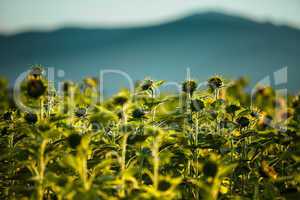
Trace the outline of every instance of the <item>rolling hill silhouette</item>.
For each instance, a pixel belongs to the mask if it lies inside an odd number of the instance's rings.
[[[278,26],[268,23],[259,23],[242,18],[218,13],[208,12],[209,13],[196,14],[171,22],[153,26],[145,27],[104,29],[100,28],[91,29],[71,28],[65,28],[50,32],[28,32],[10,36],[0,36],[0,74],[7,76],[13,81],[17,75],[27,69],[32,64],[40,64],[65,70],[66,78],[77,80],[87,75],[98,76],[99,69],[122,69],[135,79],[142,79],[146,76],[150,76],[156,79],[165,79],[173,81],[185,80],[186,68],[190,68],[192,77],[200,81],[205,81],[210,75],[219,74],[229,78],[246,75],[255,82],[283,67],[288,66],[288,82],[287,87],[291,92],[300,89],[300,80],[298,76],[300,69],[300,30],[285,26]],[[111,78],[107,83],[119,86],[125,84],[124,81],[116,81],[116,78]]]

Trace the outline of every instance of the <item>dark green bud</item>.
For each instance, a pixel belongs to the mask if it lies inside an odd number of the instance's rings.
[[[35,124],[37,122],[38,118],[36,114],[32,113],[27,113],[24,118],[25,118],[26,122],[30,124]]]
[[[7,121],[11,121],[12,119],[12,113],[11,112],[7,112],[3,114],[3,119]]]
[[[243,128],[248,126],[250,122],[248,118],[246,117],[240,117],[235,121],[237,122],[239,126]]]
[[[43,71],[42,67],[33,67],[30,72],[30,76],[31,75],[35,78],[37,78],[43,75]]]
[[[76,110],[75,115],[78,117],[82,117],[86,116],[87,112],[85,108],[80,108]]]
[[[141,109],[138,108],[134,110],[133,109],[132,116],[134,119],[140,119],[144,117],[145,116],[145,112]]]
[[[240,109],[240,107],[238,106],[233,104],[226,107],[226,112],[230,114],[236,114],[234,113]]]
[[[78,135],[80,134],[74,133],[72,134],[68,137],[68,143],[70,147],[74,149],[78,146],[79,146],[81,142],[82,136]]]
[[[27,83],[27,93],[30,97],[34,98],[38,98],[43,95],[46,91],[46,87],[43,82],[42,80],[38,79],[32,79],[34,80],[29,80]]]
[[[218,167],[216,163],[212,161],[208,161],[204,164],[203,171],[204,175],[208,177],[215,177],[218,171]]]
[[[222,80],[218,77],[213,77],[208,80],[208,85],[211,89],[215,89],[220,88],[223,84]]]
[[[259,118],[260,114],[258,112],[252,111],[250,114],[251,116],[255,118]]]
[[[186,93],[189,93],[191,96],[197,88],[197,83],[195,81],[191,80],[188,80],[184,82],[182,86],[182,91]]]
[[[129,99],[125,96],[116,96],[114,99],[114,104],[119,105],[124,105],[128,100]]]
[[[153,81],[151,80],[145,80],[141,87],[143,91],[150,90],[148,89],[152,88],[153,84]]]

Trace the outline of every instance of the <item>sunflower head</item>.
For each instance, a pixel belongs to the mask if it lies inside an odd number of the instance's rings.
[[[257,118],[258,119],[260,115],[261,114],[257,111],[251,111],[250,115],[254,118]]]
[[[119,95],[121,96],[116,96],[113,100],[114,104],[117,105],[121,105],[121,106],[125,104],[128,100],[128,97],[123,95]]]
[[[37,79],[41,78],[44,72],[43,68],[40,66],[35,66],[30,70],[29,74],[29,78],[32,79]]]
[[[84,108],[78,108],[75,112],[76,117],[82,118],[80,117],[85,117],[87,113],[87,110]]]
[[[82,137],[82,136],[76,133],[74,133],[70,135],[67,139],[68,143],[71,148],[76,149],[76,147],[80,145]]]
[[[11,121],[12,119],[12,112],[5,112],[3,115],[3,119],[6,121]]]
[[[32,79],[28,80],[26,85],[26,89],[28,96],[29,96],[36,99],[43,95],[46,91],[47,88],[44,82],[40,79]]]
[[[133,110],[132,113],[132,117],[135,119],[140,119],[144,118],[145,114],[145,111],[143,109],[137,108]]]
[[[31,124],[35,124],[37,122],[38,118],[36,114],[32,113],[27,113],[24,118],[27,123]]]
[[[210,177],[215,177],[218,171],[218,166],[216,162],[212,161],[208,160],[210,161],[206,161],[203,167],[203,172],[205,176]]]
[[[182,87],[182,91],[191,95],[195,92],[197,88],[197,84],[196,81],[192,80],[188,80],[184,82],[183,81]]]
[[[248,126],[250,122],[248,118],[243,116],[241,117],[239,117],[236,121],[238,125],[242,128],[247,127]]]
[[[239,106],[232,104],[230,106],[229,104],[226,108],[226,112],[230,114],[236,114],[234,113],[240,109],[240,107]]]
[[[145,91],[151,89],[153,85],[153,80],[147,79],[149,80],[145,80],[141,86],[142,90]]]
[[[214,90],[222,87],[223,83],[222,79],[218,77],[213,77],[209,79],[208,82],[208,86],[212,89]]]

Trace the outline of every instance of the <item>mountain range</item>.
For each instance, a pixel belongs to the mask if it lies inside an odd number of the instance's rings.
[[[288,82],[274,87],[285,88],[293,92],[299,90],[300,80],[298,76],[300,72],[300,30],[286,26],[280,26],[265,22],[256,22],[245,18],[212,12],[206,13],[194,14],[174,21],[145,27],[113,28],[87,28],[67,27],[53,31],[45,32],[39,31],[27,32],[6,36],[0,36],[0,74],[9,78],[12,84],[19,74],[34,64],[39,64],[57,69],[65,70],[65,75],[62,79],[69,79],[78,80],[86,76],[99,76],[99,70],[108,69],[116,69],[124,71],[135,80],[142,79],[147,76],[157,79],[165,79],[169,81],[183,81],[186,76],[186,69],[189,68],[191,77],[201,82],[213,75],[221,75],[227,78],[236,78],[240,76],[246,76],[250,78],[253,84],[269,75],[273,84],[273,72],[288,66]],[[111,74],[106,77],[107,90],[115,90],[120,87],[128,85],[125,79]]]

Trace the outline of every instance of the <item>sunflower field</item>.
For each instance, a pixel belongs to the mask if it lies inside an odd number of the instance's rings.
[[[100,102],[99,83],[95,78],[87,77],[81,82],[65,81],[57,90],[47,81],[40,68],[33,68],[22,82],[18,94],[18,99],[24,107],[17,104],[5,78],[0,78],[0,152],[0,199],[71,199],[86,200],[101,199],[105,200],[130,199],[203,199],[207,200],[222,199],[300,199],[300,98],[296,95],[279,96],[271,87],[258,87],[253,95],[245,90],[248,83],[247,79],[227,80],[218,76],[208,78],[206,87],[199,88],[196,80],[187,80],[182,82],[180,93],[164,92],[157,96],[156,91],[163,85],[165,81],[146,79],[137,83],[134,92],[124,89]]]

